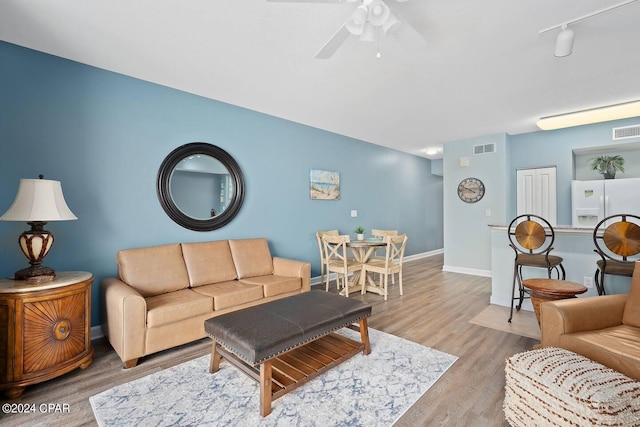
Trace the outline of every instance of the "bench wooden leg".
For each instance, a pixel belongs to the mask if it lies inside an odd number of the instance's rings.
[[[218,371],[221,358],[220,354],[217,350],[217,343],[214,339],[213,341],[211,354],[209,374],[210,373],[214,373]]]
[[[263,418],[271,413],[271,407],[272,393],[271,389],[272,385],[272,360],[268,360],[260,364],[260,413]]]
[[[371,353],[371,349],[370,344],[368,330],[368,323],[367,318],[364,318],[360,320],[360,327],[361,341],[364,345],[364,347],[363,354],[367,355]]]

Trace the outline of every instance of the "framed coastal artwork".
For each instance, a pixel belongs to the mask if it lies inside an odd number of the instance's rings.
[[[315,169],[310,169],[310,197],[314,200],[340,200],[340,179],[339,172],[328,171]]]

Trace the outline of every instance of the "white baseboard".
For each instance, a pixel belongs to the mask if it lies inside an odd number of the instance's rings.
[[[492,273],[491,270],[472,269],[470,268],[450,266],[444,265],[442,270],[446,272],[451,272],[464,274],[476,276],[488,277],[492,277]]]

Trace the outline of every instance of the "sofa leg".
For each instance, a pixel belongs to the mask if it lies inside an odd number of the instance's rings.
[[[136,366],[138,362],[138,358],[137,358],[125,361],[124,362],[124,368],[127,369],[132,368]]]

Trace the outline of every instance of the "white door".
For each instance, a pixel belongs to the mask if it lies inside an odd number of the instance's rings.
[[[528,213],[538,215],[544,218],[553,226],[557,225],[556,167],[553,167],[517,170],[517,215],[527,214]]]

